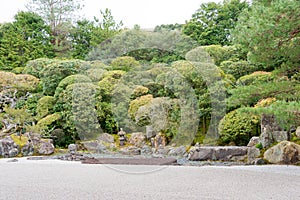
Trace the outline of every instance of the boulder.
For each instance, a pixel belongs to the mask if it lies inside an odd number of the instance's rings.
[[[160,146],[165,147],[166,143],[166,138],[160,133],[153,138],[151,138],[151,141],[152,147],[156,148],[156,149],[160,147]]]
[[[258,144],[260,143],[260,138],[255,136],[251,138],[247,146],[248,147],[254,147]]]
[[[289,136],[287,131],[273,131],[272,134],[274,142],[280,142],[284,141],[289,140]]]
[[[126,155],[140,155],[141,153],[141,149],[135,146],[128,146],[130,147],[125,147],[120,149],[120,153]]]
[[[279,126],[274,115],[269,115],[263,114],[261,120],[261,130],[260,141],[261,143],[263,148],[267,148],[271,146],[272,144],[278,140],[278,142],[285,138],[287,139],[285,135],[287,135],[287,133],[283,133],[281,128]]]
[[[145,144],[144,144],[142,148],[141,149],[141,155],[151,155],[152,154],[152,150],[151,147]]]
[[[73,155],[74,154],[78,153],[77,152],[77,148],[76,144],[69,144],[68,147],[68,153]]]
[[[92,153],[105,153],[107,149],[105,145],[104,145],[102,141],[94,140],[90,141],[86,141],[82,142],[82,143],[87,150]]]
[[[152,138],[152,137],[156,136],[156,134],[152,126],[146,126],[146,135],[147,139]]]
[[[55,149],[53,144],[52,140],[41,140],[38,146],[38,153],[42,155],[48,155],[53,154]]]
[[[138,147],[142,147],[145,142],[145,137],[143,133],[141,132],[135,132],[137,133],[132,133],[130,139],[129,138],[129,143],[133,145]]]
[[[28,142],[28,143],[24,145],[21,149],[21,152],[23,156],[32,156],[34,153],[34,147],[32,143],[30,142]]]
[[[269,149],[264,153],[264,159],[265,159],[269,162],[275,164],[295,164],[299,163],[300,159],[300,145],[296,144],[292,142],[287,141],[283,141]]]
[[[192,148],[190,152],[188,158],[189,160],[194,161],[195,161],[212,160],[213,158],[213,148]]]
[[[187,151],[186,147],[182,145],[183,146],[175,147],[168,152],[168,155],[171,156],[180,156],[180,157],[184,156],[187,152]]]
[[[299,140],[300,138],[300,126],[298,127],[297,127],[296,131],[296,135]]]
[[[7,158],[12,157],[14,157],[18,155],[19,151],[19,147],[13,140],[10,136],[6,136],[6,137],[0,140],[0,156]]]
[[[100,135],[97,139],[104,142],[109,143],[114,143],[114,137],[110,134],[107,133],[104,133],[100,134]]]
[[[247,162],[248,164],[252,164],[256,165],[256,162],[261,162],[256,160],[259,158],[260,154],[260,150],[258,148],[254,147],[250,147],[248,150],[247,157]]]

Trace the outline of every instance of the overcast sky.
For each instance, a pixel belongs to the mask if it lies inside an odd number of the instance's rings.
[[[91,20],[95,16],[100,17],[100,9],[103,10],[107,8],[111,9],[113,15],[116,21],[122,20],[125,27],[132,28],[136,24],[140,25],[143,28],[152,28],[158,25],[162,24],[179,23],[183,23],[187,20],[191,18],[191,16],[199,7],[201,3],[212,1],[216,2],[221,0],[83,0],[84,7],[79,16],[84,16]],[[20,10],[26,10],[25,5],[30,0],[1,0],[0,13],[0,23],[4,22],[8,22],[13,20],[13,16]]]

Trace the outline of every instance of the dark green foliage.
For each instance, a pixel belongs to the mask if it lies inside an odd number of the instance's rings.
[[[33,13],[29,12],[23,12],[23,11],[16,14],[14,22],[0,25],[0,65],[0,70],[10,70],[17,67],[21,67],[25,66],[26,62],[30,60],[42,57],[53,57],[53,50],[50,44],[49,28],[41,17]]]
[[[234,144],[239,146],[243,146],[247,145],[251,137],[260,135],[259,134],[259,125],[260,119],[255,115],[251,115],[248,113],[239,112],[238,109],[227,114],[226,115],[221,121],[219,125],[219,132],[220,136],[219,141],[220,144],[225,145],[233,142]]]
[[[214,3],[216,2],[202,3],[199,9],[192,15],[192,19],[187,22],[183,27],[183,33],[189,36],[195,40],[201,45],[213,45],[211,44],[220,45],[227,45],[231,43],[230,30],[234,28],[238,19],[239,14],[246,8],[248,7],[247,1],[235,0],[230,0],[226,1],[223,1],[223,3]]]
[[[43,68],[41,74],[41,80],[43,88],[43,93],[46,95],[54,95],[55,91],[56,88],[61,80],[70,75],[73,75],[81,72],[86,70],[90,68],[90,65],[86,62],[79,60],[61,60],[48,65],[46,66],[48,67]]]
[[[230,91],[231,95],[228,99],[227,101],[228,109],[233,109],[244,105],[245,106],[252,106],[256,104],[259,100],[264,99],[269,97],[273,97],[277,99],[278,100],[295,101],[299,101],[300,95],[299,90],[300,92],[300,85],[296,83],[288,81],[275,81],[258,84],[254,85],[244,86],[238,87]]]
[[[299,26],[300,18],[299,14],[300,5],[298,0],[274,0],[270,1],[255,1],[249,10],[245,10],[240,17],[235,29],[233,32],[234,43],[241,44],[245,51],[249,51],[248,58],[252,63],[262,63],[271,69],[278,67],[283,63],[286,63],[290,69],[285,71],[299,69],[300,56],[300,31]]]

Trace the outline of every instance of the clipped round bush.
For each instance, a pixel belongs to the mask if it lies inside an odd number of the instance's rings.
[[[243,146],[247,145],[251,137],[259,135],[259,123],[260,121],[258,117],[254,115],[247,113],[237,111],[239,110],[234,110],[225,115],[223,119],[221,120],[218,128],[219,130],[219,143],[222,145],[226,145],[233,142],[234,144],[239,146]]]
[[[237,62],[231,61],[225,61],[220,64],[220,68],[227,74],[231,74],[237,79],[243,76],[251,73],[257,71],[257,67],[253,65],[246,61],[235,61]]]
[[[90,81],[96,82],[101,81],[99,80],[103,79],[104,75],[107,71],[105,69],[97,68],[91,68],[84,72],[84,74],[90,78],[92,80]]]
[[[57,87],[61,80],[68,76],[80,73],[87,70],[91,67],[90,66],[87,62],[80,60],[60,60],[58,61],[53,63],[44,68],[43,69],[41,73],[41,80],[43,88],[43,93],[46,95],[50,95],[50,96],[54,95],[56,87]]]
[[[146,87],[142,86],[138,86],[134,89],[133,94],[135,98],[138,97],[145,95],[149,92],[149,89]]]
[[[88,77],[84,75],[77,74],[75,75],[71,75],[65,78],[61,81],[60,82],[57,87],[55,91],[55,98],[57,98],[62,91],[66,89],[67,86],[75,83],[80,83],[91,82],[91,79]]]
[[[127,72],[134,68],[135,67],[139,66],[140,65],[138,61],[135,60],[135,58],[128,56],[121,56],[123,57],[118,57],[114,59],[111,63],[112,68],[115,70],[120,70],[127,71]]]
[[[275,77],[274,76],[273,77],[271,72],[257,71],[251,74],[240,77],[237,81],[236,84],[240,86],[249,85],[253,84],[262,83],[274,80]]]
[[[212,58],[207,52],[204,48],[205,47],[197,47],[197,48],[190,50],[192,51],[187,52],[185,56],[186,60],[194,62],[201,62],[208,63],[212,63],[214,62]]]
[[[112,91],[113,91],[116,85],[122,77],[126,72],[121,70],[112,70],[114,71],[109,71],[104,73],[104,78],[98,82],[99,89],[100,93],[103,97],[104,98],[109,97],[112,95]]]
[[[44,128],[44,130],[48,128],[48,126],[49,126],[53,123],[59,120],[60,118],[61,120],[61,115],[59,113],[55,113],[50,115],[49,115],[45,117],[38,121],[37,125],[36,125],[38,128],[43,130]]]
[[[130,102],[129,108],[128,112],[131,118],[134,119],[135,119],[135,116],[137,112],[140,107],[148,104],[152,101],[153,97],[150,93],[149,95],[145,95],[137,98]]]
[[[23,73],[28,74],[30,74],[39,78],[41,78],[41,73],[43,69],[47,67],[47,66],[51,64],[60,61],[56,59],[40,58],[39,58],[34,60],[28,61],[23,71]]]

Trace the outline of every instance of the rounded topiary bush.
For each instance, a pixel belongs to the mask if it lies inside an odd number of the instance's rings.
[[[66,89],[66,87],[72,84],[79,83],[87,83],[91,82],[91,79],[88,77],[84,75],[77,74],[75,75],[71,75],[65,78],[61,81],[60,82],[57,87],[55,91],[55,95],[53,95],[57,98],[62,91]]]
[[[203,47],[197,47],[197,48],[190,50],[192,51],[187,52],[185,56],[186,60],[194,62],[202,62],[207,63],[205,62],[212,63],[214,62],[212,58]]]
[[[128,56],[124,56],[122,57],[118,57],[114,59],[111,63],[112,68],[115,70],[120,70],[127,71],[127,72],[131,70],[131,69],[140,65],[138,61],[135,60],[135,58]]]
[[[258,117],[249,113],[240,112],[239,110],[235,110],[231,112],[230,112],[224,116],[224,117],[220,122],[218,129],[219,127],[219,143],[222,145],[226,145],[230,143],[234,143],[235,145],[242,146],[247,145],[251,137],[259,135],[259,121],[260,121]]]
[[[262,83],[274,80],[275,77],[274,76],[273,77],[271,72],[257,71],[251,74],[240,77],[237,81],[236,84],[240,86],[249,85],[253,84]]]
[[[231,74],[237,79],[245,75],[249,74],[258,70],[256,66],[253,65],[246,61],[235,61],[237,62],[231,61],[225,61],[220,64],[220,68],[227,74]]]

